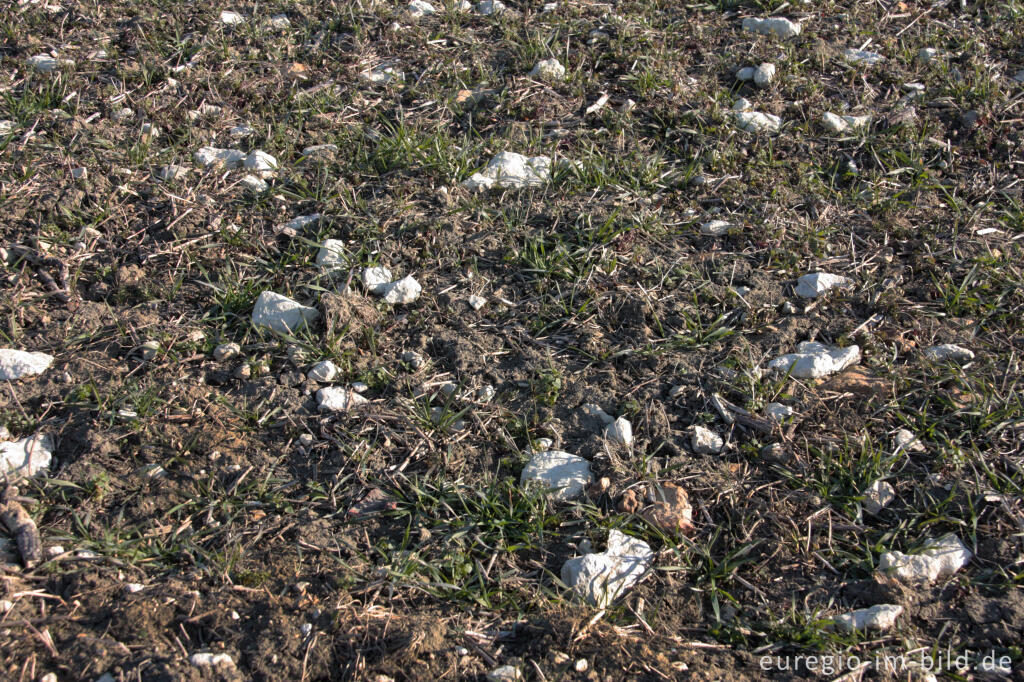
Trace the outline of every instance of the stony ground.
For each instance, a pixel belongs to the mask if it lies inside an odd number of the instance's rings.
[[[1006,2],[660,2],[268,2],[217,6],[169,1],[18,0],[0,11],[0,440],[9,484],[0,501],[11,532],[0,530],[0,677],[12,680],[365,680],[974,679],[1024,678],[1024,334],[1024,199],[1024,3]],[[25,510],[42,538],[42,558],[29,562],[16,543],[15,506]]]

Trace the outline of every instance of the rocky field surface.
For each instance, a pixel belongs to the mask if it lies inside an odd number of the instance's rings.
[[[0,679],[24,681],[237,680],[514,680],[1007,679],[1024,677],[1024,2],[937,1],[347,1],[210,4],[155,0],[14,0],[0,12]]]

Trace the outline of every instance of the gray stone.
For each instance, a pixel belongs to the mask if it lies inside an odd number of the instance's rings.
[[[522,673],[516,666],[510,665],[504,665],[494,669],[486,674],[487,682],[519,682],[524,679]]]
[[[265,178],[274,175],[278,167],[278,163],[275,157],[261,150],[254,150],[244,158],[242,164],[244,168],[254,171],[258,175]]]
[[[477,10],[481,15],[488,16],[505,13],[509,11],[508,7],[500,0],[483,0],[477,4]]]
[[[402,354],[401,358],[402,362],[408,364],[413,370],[417,370],[421,368],[425,365],[425,361],[421,355],[414,351],[407,351]]]
[[[318,212],[311,214],[298,216],[286,222],[275,227],[275,233],[290,236],[296,236],[304,231],[308,227],[319,223],[322,217]],[[326,240],[325,246],[327,242],[333,242],[337,241],[338,245],[343,243],[336,240]]]
[[[346,266],[347,262],[345,245],[341,240],[331,239],[326,239],[319,250],[315,260],[316,265],[322,270],[329,272],[342,269]]]
[[[758,132],[777,132],[781,126],[781,119],[777,116],[755,111],[735,111],[733,114],[734,122],[738,128],[747,132],[757,133]]]
[[[258,327],[266,327],[282,333],[287,333],[303,327],[306,323],[316,320],[321,314],[314,308],[302,305],[290,298],[271,291],[264,291],[258,298],[253,309],[252,318],[253,324]]]
[[[41,374],[50,367],[54,359],[51,355],[40,352],[35,352],[12,349],[0,349],[0,381],[10,381]]]
[[[229,129],[228,133],[230,137],[237,138],[246,138],[251,136],[256,133],[255,129],[248,125],[238,125]]]
[[[154,174],[157,179],[165,182],[170,181],[184,179],[188,174],[190,169],[186,167],[174,164],[170,164],[157,168]]]
[[[605,432],[605,437],[612,441],[628,447],[633,443],[633,435],[631,422],[623,417],[619,417],[606,427]]]
[[[473,309],[478,311],[482,309],[487,303],[487,299],[484,297],[476,295],[470,295],[468,299],[468,303]]]
[[[722,220],[712,220],[702,224],[700,227],[700,233],[704,235],[713,236],[721,236],[726,234],[734,226],[730,222]]]
[[[807,341],[798,344],[796,353],[785,354],[775,359],[769,363],[768,368],[783,373],[788,372],[795,378],[803,379],[824,377],[841,371],[846,368],[859,362],[861,355],[859,346],[853,345],[846,348],[841,348],[820,343]]]
[[[530,73],[531,77],[541,81],[552,82],[564,80],[566,72],[565,67],[556,59],[552,58],[538,61]]]
[[[363,82],[374,85],[385,85],[404,80],[404,72],[387,65],[381,65],[362,72],[358,76]]]
[[[261,178],[255,175],[246,175],[239,181],[239,185],[245,190],[257,194],[267,191],[269,189],[269,185]]]
[[[925,452],[926,449],[924,445],[914,433],[906,429],[899,429],[894,436],[894,449],[901,449],[907,452]]]
[[[823,113],[821,121],[823,126],[831,133],[835,134],[852,133],[866,129],[871,124],[871,117],[866,115],[860,116],[837,115],[830,112]]]
[[[0,442],[0,472],[13,480],[32,476],[49,467],[52,459],[54,445],[52,439],[47,435],[37,434],[33,436],[13,441]]]
[[[765,411],[766,415],[771,419],[780,422],[789,417],[795,414],[795,410],[791,407],[778,403],[772,403],[766,404]]]
[[[563,564],[560,577],[564,583],[589,604],[597,608],[606,608],[642,578],[653,561],[654,554],[649,545],[641,540],[628,536],[617,530],[610,530],[608,540],[608,547],[604,553],[592,553],[570,559]]]
[[[922,63],[925,64],[929,63],[939,55],[939,51],[934,48],[926,47],[919,49],[917,56],[917,60]]]
[[[232,342],[221,344],[214,348],[213,353],[214,359],[219,362],[226,362],[232,360],[240,355],[241,351],[241,348],[239,344]]]
[[[407,10],[410,17],[416,19],[435,14],[437,10],[430,3],[423,0],[412,0],[408,5]]]
[[[590,466],[589,461],[566,452],[555,450],[546,450],[534,454],[530,461],[523,470],[520,479],[521,486],[533,481],[539,482],[547,489],[551,489],[550,496],[557,500],[569,500],[581,494],[591,481]]]
[[[773,81],[776,73],[776,68],[774,64],[770,63],[761,63],[754,71],[752,78],[755,84],[760,87],[766,87]]]
[[[851,48],[847,48],[843,53],[844,58],[852,63],[859,64],[874,65],[885,60],[885,57],[879,53]]]

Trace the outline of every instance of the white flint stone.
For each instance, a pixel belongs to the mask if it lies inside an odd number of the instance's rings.
[[[262,179],[254,175],[245,175],[238,183],[246,190],[255,193],[261,193],[266,191],[269,189],[269,185]]]
[[[330,383],[338,376],[339,370],[337,366],[329,360],[325,360],[315,364],[307,373],[307,377],[311,380],[323,383]]]
[[[365,404],[370,402],[361,395],[349,388],[335,387],[329,387],[318,390],[316,395],[319,405],[319,411],[344,412]]]
[[[754,71],[752,78],[755,84],[760,87],[765,87],[771,83],[775,76],[776,72],[776,68],[774,64],[770,63],[761,63]]]
[[[28,58],[26,62],[28,66],[37,71],[44,73],[48,73],[57,69],[59,64],[58,60],[49,55],[41,54]]]
[[[504,13],[508,10],[507,6],[500,0],[482,0],[477,6],[477,11],[482,15],[487,16]]]
[[[383,295],[385,291],[385,287],[392,281],[392,275],[389,269],[382,266],[365,268],[361,277],[363,286],[371,293],[378,295]]]
[[[408,12],[411,18],[419,18],[435,14],[436,10],[434,6],[424,0],[412,0],[408,6]]]
[[[883,578],[893,579],[908,585],[926,584],[953,574],[969,562],[973,555],[955,534],[949,534],[941,538],[929,540],[922,551],[915,555],[907,555],[897,551],[887,552],[881,555],[878,567],[878,573]]]
[[[554,444],[552,439],[543,437],[534,440],[531,446],[526,447],[526,454],[533,456],[532,455],[552,449]]]
[[[504,665],[498,667],[487,673],[486,677],[488,682],[518,682],[524,679],[520,670],[516,666],[510,665]]]
[[[225,149],[213,147],[201,147],[194,155],[195,162],[205,168],[208,168],[217,164],[221,164],[227,169],[237,168],[241,166],[247,155],[242,151],[235,149]]]
[[[25,351],[14,349],[0,349],[0,381],[16,380],[25,377],[39,375],[49,368],[55,358],[47,353]]]
[[[806,298],[816,298],[835,288],[849,287],[853,282],[849,278],[839,275],[821,272],[804,275],[799,278],[795,291],[796,295]]]
[[[547,489],[551,490],[550,496],[557,500],[569,500],[579,495],[591,481],[590,464],[587,460],[563,451],[553,450],[546,450],[535,453],[522,472],[520,479],[520,485],[526,485],[531,481],[539,482]]]
[[[752,66],[741,67],[735,74],[736,79],[744,82],[753,80],[756,68]]]
[[[357,393],[361,394],[368,390],[369,390],[369,386],[365,382],[357,381],[350,385],[351,389]]]
[[[765,406],[765,412],[770,419],[781,422],[782,420],[795,414],[795,411],[792,407],[779,403],[772,402]]]
[[[903,613],[903,607],[898,605],[880,604],[868,608],[856,610],[836,617],[833,621],[838,628],[846,632],[870,630],[886,631],[893,627],[897,618]]]
[[[893,486],[887,482],[880,480],[876,480],[862,493],[865,498],[862,503],[863,507],[871,514],[877,514],[884,508],[894,501],[896,496]]]
[[[159,342],[155,340],[149,340],[140,345],[140,354],[144,360],[150,361],[156,358],[161,348],[161,346]]]
[[[230,128],[228,132],[229,136],[236,138],[245,138],[251,136],[256,133],[255,129],[248,125],[238,125]]]
[[[747,132],[775,132],[779,130],[781,126],[781,119],[777,116],[760,112],[752,111],[737,111],[733,113],[734,120],[738,128]]]
[[[82,180],[86,179],[88,175],[88,170],[84,167],[79,167],[71,170],[71,175],[74,180]]]
[[[245,18],[240,14],[233,11],[225,10],[220,13],[220,21],[226,25],[237,25],[245,22]]]
[[[496,391],[494,387],[490,385],[486,385],[477,390],[476,397],[480,402],[488,402],[493,399],[496,394]]]
[[[919,49],[917,56],[917,60],[922,63],[925,64],[929,63],[939,55],[939,51],[934,48],[926,47]]]
[[[30,477],[49,467],[52,459],[54,443],[48,435],[37,434],[33,436],[13,441],[0,442],[0,473],[12,479],[16,480],[22,477]]]
[[[316,224],[321,220],[321,214],[317,213],[306,215],[298,216],[287,222],[277,226],[275,232],[291,236],[295,236],[304,231],[306,227]],[[338,241],[336,240],[326,240],[329,241]]]
[[[320,249],[316,257],[315,263],[321,270],[332,271],[339,269],[344,268],[346,264],[346,249],[343,241],[334,239],[326,239]]]
[[[188,174],[190,168],[174,164],[170,164],[158,168],[154,174],[157,179],[163,181],[170,181],[182,179]]]
[[[426,363],[422,356],[418,353],[414,351],[406,351],[401,356],[402,361],[410,366],[413,370],[417,370],[423,367]]]
[[[378,295],[382,296],[383,300],[391,305],[406,304],[411,303],[418,299],[423,288],[412,275],[408,275],[399,281],[389,283],[383,286]]]
[[[403,72],[390,66],[382,65],[369,70],[359,73],[359,78],[367,83],[377,85],[384,85],[403,80],[404,76]]]
[[[753,105],[751,101],[743,97],[737,98],[732,107],[733,111],[748,111],[752,109]]]
[[[527,157],[518,153],[503,151],[492,158],[485,168],[478,172],[462,183],[464,187],[472,191],[485,190],[494,187],[506,189],[517,189],[544,185],[550,179],[551,167],[551,158],[544,156]]]
[[[258,327],[266,327],[282,333],[286,333],[302,327],[308,322],[318,319],[321,314],[314,308],[305,306],[290,298],[271,291],[265,291],[260,294],[255,304],[252,315],[252,323]]]
[[[724,447],[724,440],[717,434],[704,426],[698,425],[694,425],[691,437],[691,445],[694,451],[698,454],[716,454],[721,452]]]
[[[560,571],[562,581],[589,604],[597,608],[607,608],[620,596],[642,578],[653,561],[654,553],[648,544],[638,539],[628,536],[617,530],[610,530],[606,552],[592,553],[567,560]]]
[[[843,53],[844,58],[853,63],[861,63],[869,65],[873,65],[885,60],[885,57],[879,53],[851,48],[847,48]]]
[[[942,344],[926,348],[923,352],[924,356],[929,360],[933,362],[943,362],[950,361],[960,364],[965,364],[973,360],[975,356],[974,352],[961,346],[953,344]]]
[[[608,414],[596,404],[589,403],[581,406],[581,410],[586,417],[600,421],[603,425],[608,426],[612,424],[615,421],[613,417]]]
[[[610,440],[629,447],[633,441],[633,435],[631,422],[623,417],[620,417],[607,426],[605,430],[605,437]]]
[[[275,157],[261,150],[255,150],[245,157],[243,161],[243,166],[247,169],[256,171],[260,176],[265,177],[271,176],[278,167],[278,163]]]
[[[241,348],[239,344],[232,342],[218,345],[213,351],[213,356],[216,361],[221,362],[225,362],[233,359],[239,356],[241,352]]]
[[[227,668],[234,668],[235,664],[233,660],[228,654],[224,653],[212,654],[214,653],[196,653],[191,656],[189,660],[192,665],[198,667]]]
[[[841,348],[820,343],[807,341],[797,345],[797,352],[780,356],[769,363],[768,368],[784,373],[788,372],[795,378],[803,379],[824,377],[839,372],[860,361],[861,353],[858,345],[852,345],[846,348]]]
[[[291,27],[291,23],[287,15],[283,14],[278,14],[270,17],[268,24],[271,28],[281,30],[287,29]]]
[[[338,146],[333,144],[321,144],[319,145],[314,145],[304,148],[302,153],[304,157],[311,159],[326,159],[331,157],[339,151]]]
[[[780,17],[775,17],[763,19],[752,17],[743,18],[742,26],[743,30],[777,38],[785,39],[799,35],[802,29],[801,24],[792,22],[788,19]]]
[[[822,115],[821,123],[830,132],[834,134],[840,134],[848,132],[853,132],[865,129],[870,125],[871,117],[867,115],[859,116],[839,115],[829,112],[827,112]]]
[[[470,295],[468,298],[468,303],[473,309],[478,311],[482,309],[487,303],[487,298],[477,295]]]
[[[566,69],[556,58],[545,59],[538,61],[530,73],[530,76],[539,80],[548,82],[564,80]]]
[[[894,436],[894,448],[898,448],[910,452],[924,452],[926,448],[917,436],[912,432],[906,429],[899,429]]]
[[[703,223],[700,227],[700,233],[704,235],[715,236],[721,236],[727,233],[732,226],[730,222],[722,220],[714,220]]]

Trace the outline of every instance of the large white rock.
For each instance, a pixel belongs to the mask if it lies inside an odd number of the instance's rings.
[[[742,26],[743,30],[769,36],[785,39],[799,35],[802,29],[801,24],[792,22],[788,19],[780,17],[764,18],[747,17],[743,19]]]
[[[9,380],[16,380],[21,378],[40,374],[50,367],[54,358],[46,353],[25,351],[14,349],[0,349],[0,381]]]
[[[877,514],[885,507],[895,500],[895,491],[892,485],[887,482],[880,480],[876,480],[867,488],[863,491],[864,499],[862,503],[863,507],[871,514]]]
[[[770,114],[754,111],[735,111],[731,113],[738,128],[747,132],[757,133],[758,132],[777,132],[781,126],[781,121],[780,117]]]
[[[973,555],[955,534],[949,534],[941,538],[929,540],[920,554],[910,555],[897,551],[883,553],[880,557],[877,574],[884,580],[893,580],[910,585],[926,584],[953,574],[969,562]]]
[[[795,293],[799,296],[806,298],[816,298],[833,289],[851,286],[853,281],[846,277],[829,273],[821,272],[803,275],[799,278],[796,286]]]
[[[871,630],[885,631],[892,628],[896,620],[903,612],[903,607],[898,605],[880,604],[868,608],[856,610],[836,617],[833,621],[839,629],[848,632]]]
[[[648,544],[638,539],[628,536],[617,530],[610,530],[608,540],[608,546],[605,552],[588,554],[567,560],[560,571],[562,581],[590,605],[599,608],[607,608],[620,596],[641,579],[653,561],[654,553]]]
[[[321,269],[329,272],[344,268],[347,262],[345,245],[343,241],[334,239],[326,239],[319,250],[315,262],[317,266]]]
[[[319,312],[314,308],[305,306],[290,298],[271,291],[263,291],[255,303],[252,315],[252,323],[258,327],[266,327],[282,333],[290,332],[302,327],[308,322],[315,320],[319,317]]]
[[[385,284],[374,293],[382,297],[384,301],[392,305],[408,304],[417,300],[421,293],[422,287],[412,275],[408,275],[403,279]]]
[[[633,434],[631,422],[623,417],[620,417],[607,426],[605,430],[605,437],[610,440],[628,447],[633,443]]]
[[[51,438],[47,435],[37,434],[33,436],[14,441],[0,442],[0,473],[4,474],[14,480],[24,477],[32,476],[49,467],[52,459],[54,445]]]
[[[929,360],[933,362],[943,362],[950,361],[960,364],[965,364],[973,360],[975,356],[974,352],[961,346],[953,344],[942,344],[926,348],[923,352],[924,356]]]
[[[555,58],[538,61],[532,70],[529,75],[538,80],[548,82],[559,81],[564,79],[566,71],[565,67]]]
[[[694,451],[698,454],[716,454],[721,452],[724,447],[724,440],[717,434],[704,426],[698,425],[694,425],[691,437],[691,445]]]
[[[857,132],[866,128],[870,125],[871,117],[867,115],[859,116],[838,115],[830,112],[827,112],[822,115],[821,123],[831,134],[837,134]]]
[[[255,150],[246,156],[243,161],[243,166],[247,169],[254,171],[262,177],[267,177],[272,176],[278,167],[278,163],[275,157],[261,150]]]
[[[885,60],[885,57],[879,53],[851,48],[847,48],[843,53],[844,58],[852,63],[859,64],[873,65]]]
[[[317,391],[318,406],[320,411],[341,412],[345,412],[361,405],[368,404],[368,400],[358,393],[349,388],[337,387],[327,387]]]
[[[235,149],[225,149],[213,147],[202,147],[194,153],[195,162],[206,169],[216,165],[222,165],[227,169],[233,169],[241,166],[247,155],[242,151]]]
[[[839,372],[848,367],[859,362],[861,355],[859,346],[853,345],[846,348],[841,348],[820,343],[807,341],[798,344],[796,353],[784,354],[773,360],[769,364],[767,368],[781,372],[789,372],[795,378],[803,379],[824,377]]]
[[[586,459],[559,450],[544,450],[534,454],[522,472],[520,479],[521,485],[526,485],[531,481],[536,481],[551,491],[550,496],[558,500],[569,500],[579,495],[591,481],[590,464]]]
[[[424,0],[412,0],[409,4],[407,10],[410,17],[414,19],[432,15],[436,13],[436,10],[434,6]]]
[[[478,172],[462,183],[464,187],[472,191],[484,190],[492,188],[513,189],[541,186],[549,181],[551,173],[551,158],[544,156],[527,157],[518,153],[503,151],[492,158],[485,168]]]

